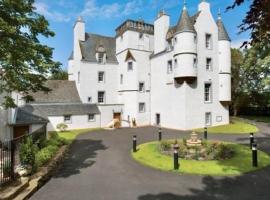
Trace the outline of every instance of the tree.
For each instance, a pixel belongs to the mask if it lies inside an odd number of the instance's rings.
[[[248,98],[244,91],[244,76],[243,78],[244,71],[242,67],[243,67],[244,57],[243,52],[238,49],[231,49],[232,65],[232,102],[231,106],[233,111],[233,115],[236,116],[238,112],[238,109],[247,102]]]
[[[52,74],[49,78],[51,80],[68,80],[68,75],[67,71],[63,70],[61,70],[57,72]]]
[[[242,21],[242,24],[239,25],[240,31],[240,32],[251,31],[251,41],[249,42],[247,41],[242,45],[248,47],[246,46],[250,43],[252,45],[256,44],[262,46],[266,46],[270,47],[270,16],[270,1],[268,0],[253,0],[250,6],[250,10],[247,13],[245,17]],[[234,0],[234,3],[226,9],[232,9],[242,4],[248,0]]]
[[[0,64],[1,68],[0,73],[0,93],[5,95],[5,102],[2,104],[6,107],[15,107],[14,100],[8,95],[13,91],[19,92],[24,94],[24,98],[26,101],[34,99],[29,95],[33,92],[42,91],[49,91],[49,89],[42,84],[46,81],[47,74],[53,74],[60,70],[60,63],[52,61],[52,53],[53,49],[45,45],[42,45],[39,40],[39,36],[50,37],[54,36],[54,33],[48,29],[49,24],[47,20],[41,15],[35,12],[34,4],[34,0],[0,0]]]

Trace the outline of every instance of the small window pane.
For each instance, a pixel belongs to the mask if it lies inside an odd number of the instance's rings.
[[[139,92],[144,92],[145,90],[144,82],[140,82],[139,85]]]
[[[212,119],[211,114],[212,113],[208,112],[206,113],[205,114],[205,125],[207,126],[211,126],[212,122]]]
[[[172,64],[172,60],[169,60],[167,64],[167,73],[170,74],[172,73],[173,69]]]
[[[99,91],[98,94],[98,103],[105,103],[105,92],[101,91]]]
[[[91,103],[92,103],[92,97],[88,97],[88,102]]]
[[[95,114],[89,114],[88,117],[88,121],[95,121]]]
[[[206,70],[211,71],[212,69],[212,59],[211,58],[207,58],[206,61]]]
[[[67,123],[71,123],[71,115],[65,115],[64,118],[64,122]]]
[[[212,48],[211,44],[212,46],[211,41],[211,34],[206,34],[205,40],[206,42],[206,47],[207,49],[211,49]]]
[[[205,83],[205,89],[204,94],[205,92],[205,99],[204,97],[205,102],[211,102],[212,96],[211,91],[212,93],[211,87],[211,83]]]
[[[133,69],[133,62],[128,62],[128,71],[132,71]]]
[[[104,82],[105,80],[105,73],[103,72],[98,72],[98,82]]]
[[[140,113],[145,112],[145,103],[139,103],[139,111]]]
[[[121,74],[120,77],[120,84],[123,84],[123,74]]]

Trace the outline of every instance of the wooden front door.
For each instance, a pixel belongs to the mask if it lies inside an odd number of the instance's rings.
[[[24,135],[29,133],[29,126],[17,126],[13,128],[13,137],[14,139],[24,136]]]
[[[121,113],[114,113],[113,115],[113,119],[118,119],[119,121],[120,122],[115,124],[115,128],[120,128],[121,126]]]

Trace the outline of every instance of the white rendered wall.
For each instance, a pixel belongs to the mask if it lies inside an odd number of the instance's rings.
[[[133,31],[129,31],[129,30],[125,32],[124,33],[122,36],[118,36],[116,39],[116,54],[118,54],[123,51],[129,48],[130,49],[138,49],[146,51],[153,51],[154,42],[154,38],[153,35],[145,34],[144,33],[142,38],[139,38],[140,33]]]
[[[166,49],[167,44],[166,40],[166,36],[168,32],[170,24],[170,18],[168,15],[164,14],[158,18],[154,23],[154,53],[156,54]]]
[[[116,113],[121,113],[121,116],[123,112],[123,105],[117,104],[119,105],[99,105],[98,107],[101,113],[100,120],[100,126],[98,126],[103,128],[108,126],[107,125],[113,120],[113,114]],[[122,116],[120,117],[124,118]]]
[[[90,103],[97,103],[98,93],[98,91],[105,91],[105,104],[117,104],[118,102],[117,91],[117,83],[119,79],[118,76],[118,65],[114,64],[110,64],[108,63],[104,65],[103,64],[93,63],[81,61],[80,66],[80,82],[78,85],[80,93],[79,94],[82,102],[84,103],[88,103],[88,97],[92,97],[92,102]],[[98,82],[98,72],[101,71],[105,72],[105,81],[103,82]]]
[[[95,121],[92,122],[88,121],[88,115],[72,115],[71,119],[71,123],[66,123],[68,126],[68,129],[66,130],[81,129],[92,128],[96,128],[100,127],[100,115],[95,114]],[[57,131],[57,125],[61,123],[65,123],[64,118],[63,116],[52,116],[48,117],[49,120],[50,121],[47,126],[47,131]]]

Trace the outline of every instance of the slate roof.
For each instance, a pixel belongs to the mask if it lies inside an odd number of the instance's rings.
[[[168,40],[172,38],[173,38],[174,34],[176,33],[177,25],[175,26],[171,26],[168,31],[166,38]],[[198,12],[194,15],[190,17],[188,18],[190,18],[190,22],[192,23],[194,31],[195,31],[194,27],[194,23],[195,24],[197,19],[201,12],[200,10],[199,12]],[[180,17],[179,21],[181,19]]]
[[[219,42],[221,40],[231,41],[231,40],[222,21],[220,17],[217,21],[218,31],[218,38]]]
[[[185,7],[182,11],[181,17],[180,17],[178,22],[176,26],[176,32],[196,32],[192,21],[190,17],[189,16],[188,12],[186,8]]]
[[[100,114],[100,112],[96,104],[88,104],[76,103],[74,104],[28,104],[22,107],[17,108],[17,114],[15,124],[40,124],[47,123],[48,121],[48,117],[50,116],[54,116],[75,115],[79,115],[96,114]]]
[[[80,41],[80,45],[82,54],[82,60],[93,62],[97,62],[96,57],[96,51],[99,46],[103,46],[105,49],[106,55],[107,57],[106,62],[109,63],[118,63],[116,56],[116,39],[112,37],[104,36],[90,33],[86,33],[86,40],[84,41]]]
[[[48,80],[44,85],[52,90],[47,93],[41,91],[34,93],[31,94],[35,101],[30,103],[81,103],[81,101],[74,81],[62,80]]]

